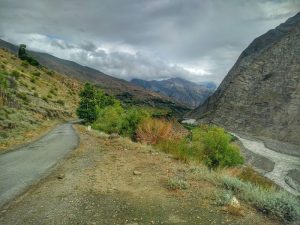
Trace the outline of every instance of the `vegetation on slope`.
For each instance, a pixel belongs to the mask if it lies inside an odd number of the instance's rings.
[[[26,60],[21,60],[5,50],[0,48],[0,149],[5,149],[15,144],[24,142],[32,136],[36,135],[41,132],[40,128],[51,125],[56,121],[62,119],[69,119],[75,117],[75,109],[79,99],[77,92],[79,92],[81,86],[80,83],[55,72],[51,71],[46,68],[37,65],[33,66],[29,64]]]
[[[145,110],[122,104],[113,97],[105,94],[89,84],[86,84],[84,89],[80,93],[81,100],[80,105],[77,111],[78,115],[92,125],[95,129],[109,133],[117,133],[123,136],[127,136],[136,141],[152,145],[158,149],[171,154],[177,158],[189,163],[197,163],[197,165],[205,165],[201,171],[197,169],[194,171],[198,179],[205,179],[217,186],[217,192],[216,196],[218,204],[228,204],[234,195],[246,203],[266,214],[274,216],[286,221],[294,221],[299,217],[300,213],[297,200],[296,200],[284,191],[279,190],[248,167],[235,167],[244,163],[243,157],[242,157],[238,148],[234,143],[234,138],[223,129],[219,127],[206,125],[191,127],[189,131],[180,126],[186,132],[182,132],[174,120],[169,118],[157,117]],[[167,187],[172,190],[186,190],[190,185],[179,177],[169,179]],[[225,168],[237,168],[238,172],[230,176],[223,172]]]

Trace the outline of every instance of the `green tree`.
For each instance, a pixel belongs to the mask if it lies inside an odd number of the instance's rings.
[[[119,129],[119,125],[121,120],[121,116],[124,112],[124,110],[119,101],[115,101],[113,105],[106,106],[106,107],[99,110],[98,116],[97,120],[93,123],[93,128],[109,133],[120,133]]]
[[[127,136],[133,138],[135,138],[135,136],[137,128],[141,121],[145,119],[150,117],[149,113],[148,113],[144,110],[139,108],[135,108],[133,107],[128,109],[120,116],[119,130],[121,135]]]
[[[230,166],[234,166],[243,163],[243,158],[240,154],[239,148],[230,143],[231,138],[229,134],[226,133],[224,129],[219,127],[213,126],[202,126],[193,130],[192,141],[197,142],[202,144],[204,149],[203,153],[204,155],[204,161],[209,168],[213,168]]]
[[[97,91],[94,86],[88,83],[87,82],[84,86],[83,90],[81,91],[79,95],[80,97],[80,101],[79,106],[76,111],[79,118],[85,120],[85,122],[90,123],[94,122],[97,118],[97,100],[96,95],[97,97]]]
[[[18,57],[22,60],[23,60],[27,61],[30,65],[34,66],[38,66],[40,65],[38,61],[32,57],[27,54],[26,49],[26,45],[24,44],[20,44],[18,52]]]
[[[20,44],[18,52],[18,57],[22,60],[26,60],[27,58],[26,45],[24,44]]]

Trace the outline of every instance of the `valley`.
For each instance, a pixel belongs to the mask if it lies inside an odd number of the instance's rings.
[[[214,43],[214,49],[201,49],[206,55],[193,59],[199,50],[190,41],[189,34],[167,36],[168,42],[150,51],[137,51],[124,41],[103,42],[102,36],[97,36],[98,45],[81,38],[87,32],[80,27],[73,39],[60,39],[59,36],[31,34],[27,44],[16,45],[0,38],[0,224],[7,225],[39,224],[138,225],[145,224],[264,225],[299,224],[300,217],[300,50],[300,11],[275,28],[254,39],[242,53],[218,87],[209,78],[218,82],[218,72],[225,68],[227,58],[235,54],[231,44],[235,42],[229,38],[218,56],[215,51],[220,41],[215,42],[206,37],[206,43]],[[188,58],[180,45],[170,46],[182,38],[188,39],[193,51]],[[162,59],[166,50],[162,46],[172,49],[174,55],[173,62]],[[77,60],[67,60],[48,53],[59,47],[58,55]],[[174,22],[159,28],[167,34],[173,25],[178,24]],[[157,9],[158,5],[147,8],[149,15]],[[80,41],[76,45],[66,42],[80,37]],[[119,78],[108,74],[117,70]],[[125,30],[118,30],[118,36],[122,36]],[[35,46],[38,51],[33,51],[29,45]],[[153,36],[146,32],[141,37]],[[84,65],[100,65],[93,68]],[[180,57],[174,54],[181,51]],[[134,78],[138,75],[144,79]],[[144,40],[138,43],[143,46]]]

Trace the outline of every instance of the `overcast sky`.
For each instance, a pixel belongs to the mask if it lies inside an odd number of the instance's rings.
[[[214,81],[218,83],[223,79],[243,49],[247,47],[254,38],[275,27],[300,11],[300,0],[206,0],[46,0],[0,0],[0,38],[15,44],[24,43],[31,49],[50,53],[58,57],[75,61],[83,65],[89,66],[111,75],[128,80],[138,78],[149,80],[156,79],[164,79],[172,77],[181,77],[195,82],[204,81]]]

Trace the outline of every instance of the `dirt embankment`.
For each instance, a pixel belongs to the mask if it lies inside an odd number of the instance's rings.
[[[231,215],[221,207],[216,205],[215,192],[217,188],[208,182],[196,176],[191,171],[195,166],[186,164],[177,160],[170,156],[124,138],[109,139],[107,135],[97,133],[93,131],[89,132],[82,126],[76,127],[81,139],[81,145],[61,165],[52,175],[0,211],[0,224],[99,224],[103,225],[120,224],[134,225],[141,224],[205,224],[209,225],[216,224],[258,224],[270,225],[279,223],[264,216],[242,203],[243,211],[242,215]],[[170,190],[167,185],[170,178],[178,177],[188,183],[188,188],[184,190]]]

